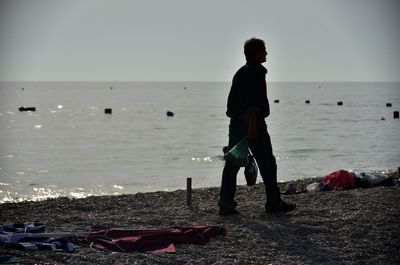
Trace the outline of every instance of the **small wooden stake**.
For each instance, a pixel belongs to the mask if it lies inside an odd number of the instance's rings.
[[[186,199],[187,206],[191,207],[192,203],[192,178],[187,178],[187,201]]]

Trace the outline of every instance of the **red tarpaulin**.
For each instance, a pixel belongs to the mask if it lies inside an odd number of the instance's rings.
[[[112,252],[130,252],[134,251],[145,252],[170,253],[176,253],[175,243],[181,244],[181,243],[204,244],[212,237],[220,235],[226,235],[226,231],[225,228],[217,226],[201,226],[179,227],[152,229],[141,229],[137,230],[112,228],[104,226],[93,226],[88,233],[85,233],[79,236],[79,240],[82,244],[90,246],[90,247]]]

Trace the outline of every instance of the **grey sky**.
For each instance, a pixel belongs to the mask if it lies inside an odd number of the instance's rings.
[[[266,66],[269,70],[268,79],[272,81],[400,81],[400,0],[281,0],[277,1],[208,0],[197,1],[183,0],[145,0],[141,1],[103,0],[0,0],[0,80],[28,80],[125,81],[229,81],[238,67],[244,63],[243,44],[248,37],[256,36],[266,40],[268,53]]]

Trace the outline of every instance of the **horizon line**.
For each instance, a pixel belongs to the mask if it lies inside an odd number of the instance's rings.
[[[114,83],[136,82],[139,83],[194,83],[198,83],[205,82],[203,83],[211,82],[220,83],[233,82],[230,80],[207,80],[209,81],[201,80],[178,80],[174,81],[170,80],[0,80],[0,82],[87,82],[87,83],[91,82]],[[400,80],[394,80],[390,81],[384,80],[367,80],[369,81],[363,80],[329,80],[325,81],[321,80],[304,80],[300,81],[292,80],[267,80],[267,83],[271,82],[292,83],[400,83]]]

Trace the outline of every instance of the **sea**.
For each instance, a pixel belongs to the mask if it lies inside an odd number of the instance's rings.
[[[25,201],[60,197],[81,198],[93,195],[113,195],[155,191],[170,191],[186,188],[187,178],[192,178],[192,188],[214,187],[220,185],[222,169],[224,164],[222,148],[227,145],[229,120],[225,114],[230,82],[0,82],[0,203]],[[280,82],[268,82],[268,89],[271,114],[266,120],[278,166],[278,181],[287,181],[311,177],[320,177],[340,169],[358,171],[395,172],[400,165],[400,120],[394,118],[394,111],[400,111],[400,83]],[[238,184],[245,184],[243,169],[238,173]],[[22,107],[35,107],[35,111],[18,111]],[[112,114],[106,114],[104,109],[111,109]],[[168,116],[168,111],[175,115]]]

